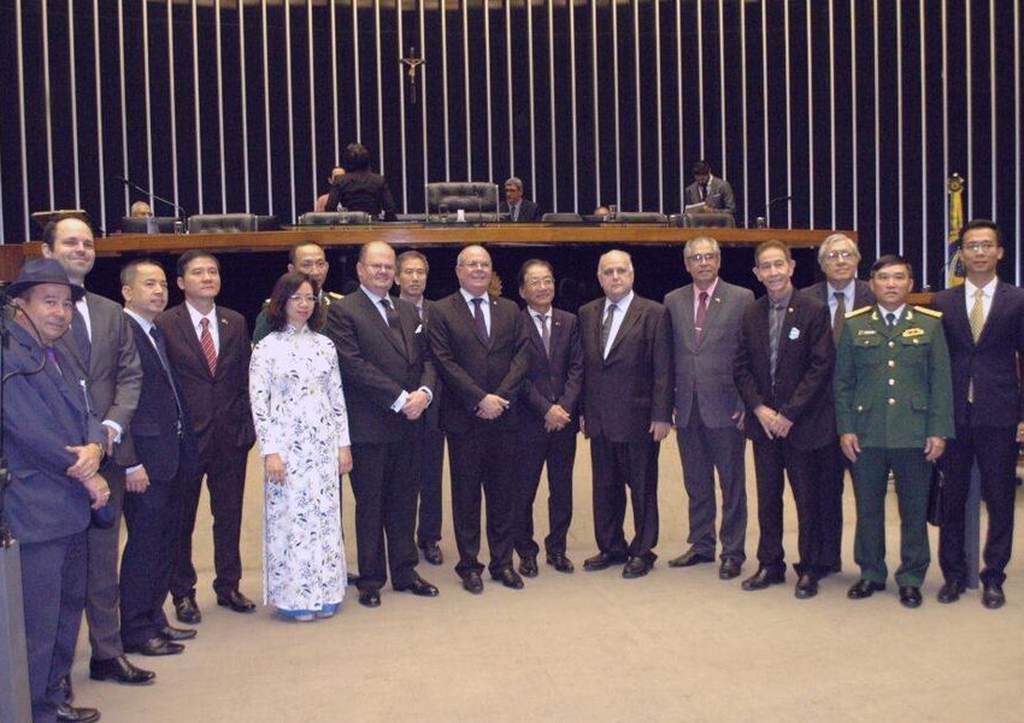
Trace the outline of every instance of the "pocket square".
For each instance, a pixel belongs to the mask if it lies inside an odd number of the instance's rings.
[[[419,324],[416,328],[414,334],[418,334],[422,333],[423,329],[423,325]]]

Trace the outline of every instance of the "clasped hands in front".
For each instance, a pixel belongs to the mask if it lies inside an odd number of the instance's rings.
[[[91,509],[98,509],[106,505],[110,497],[110,488],[104,477],[97,473],[103,456],[102,449],[96,442],[84,445],[66,446],[66,450],[76,455],[76,462],[65,470],[67,475],[80,481],[88,492],[92,501]]]
[[[782,438],[787,437],[793,425],[793,422],[776,410],[762,404],[755,408],[754,412],[766,435],[769,439]]]
[[[511,402],[497,395],[488,393],[478,403],[476,407],[476,416],[481,419],[490,420],[496,419],[508,409]]]

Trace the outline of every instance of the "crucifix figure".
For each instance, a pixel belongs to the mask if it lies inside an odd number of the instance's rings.
[[[426,61],[422,58],[417,56],[415,46],[410,46],[408,56],[400,59],[401,63],[407,66],[407,72],[410,84],[410,92],[411,104],[416,105],[416,74],[418,67]]]

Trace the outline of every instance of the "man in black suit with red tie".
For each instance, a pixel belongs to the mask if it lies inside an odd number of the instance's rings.
[[[423,414],[432,401],[435,375],[418,316],[412,305],[388,295],[395,278],[395,253],[385,242],[371,242],[361,247],[357,267],[360,289],[338,302],[340,312],[337,333],[334,339],[344,382],[354,465],[350,476],[356,501],[356,528],[360,575],[358,583],[360,604],[374,609],[380,605],[380,589],[386,581],[389,565],[393,589],[421,596],[435,597],[439,590],[416,574],[418,557],[414,541],[417,490],[415,469],[418,426],[423,424]]]
[[[799,600],[816,596],[821,569],[818,559],[820,549],[817,487],[824,450],[836,437],[831,385],[835,354],[826,308],[823,302],[795,292],[791,279],[796,266],[786,245],[772,239],[757,246],[754,273],[768,292],[746,308],[741,328],[741,337],[734,363],[734,380],[746,408],[746,433],[753,443],[757,488],[760,535],[757,572],[742,583],[743,590],[758,590],[784,581],[783,516],[784,478],[788,475],[797,509],[799,532],[799,562],[793,566],[799,576],[794,593]]]
[[[168,299],[166,275],[157,263],[146,258],[129,262],[121,272],[122,294],[125,300],[124,312],[136,342],[143,374],[141,395],[125,441],[138,463],[126,470],[127,493],[124,508],[128,533],[120,568],[121,636],[125,651],[154,656],[180,653],[185,647],[179,643],[195,637],[196,631],[171,628],[162,608],[169,591],[174,552],[173,541],[176,537],[181,517],[182,486],[191,473],[198,451],[191,422],[184,405],[184,394],[168,358],[163,335],[153,321],[165,309]]]
[[[582,349],[576,315],[552,307],[555,293],[555,280],[552,266],[544,260],[530,259],[522,265],[519,275],[519,293],[528,305],[522,312],[524,324],[529,331],[529,366],[520,397],[523,406],[521,419],[523,480],[518,501],[515,546],[520,558],[519,573],[529,577],[538,575],[537,556],[540,549],[533,538],[533,506],[543,467],[547,463],[549,495],[549,534],[545,540],[546,561],[563,574],[574,572],[573,562],[566,556],[566,539],[572,516],[572,478],[578,428],[576,409],[582,389],[583,375]]]
[[[837,346],[846,314],[856,309],[876,303],[875,297],[868,283],[856,277],[861,256],[855,242],[846,234],[834,233],[825,238],[818,250],[818,263],[825,276],[824,280],[803,289],[798,293],[828,304],[833,340]],[[823,575],[841,572],[841,547],[843,523],[842,499],[846,471],[850,463],[842,452],[837,437],[827,451],[820,467],[821,473],[817,486],[819,510],[819,535],[821,546],[818,558],[824,569]]]
[[[491,259],[486,249],[475,245],[462,249],[455,268],[461,289],[436,303],[436,313],[428,331],[435,362],[444,384],[442,422],[448,441],[451,471],[453,519],[460,559],[455,568],[466,590],[476,595],[483,591],[482,566],[478,560],[480,541],[481,489],[486,497],[487,515],[486,531],[491,558],[489,566],[491,578],[514,590],[524,587],[522,579],[512,566],[514,507],[520,460],[518,393],[528,365],[527,338],[519,308],[514,302],[487,294],[494,274]]]
[[[221,287],[219,260],[201,249],[184,252],[177,262],[177,286],[184,291],[185,301],[158,316],[155,323],[164,336],[170,361],[178,375],[198,441],[200,460],[182,488],[182,514],[171,581],[171,590],[178,620],[192,625],[202,619],[195,598],[196,572],[192,562],[192,537],[203,477],[207,480],[214,520],[213,528],[215,579],[213,584],[218,604],[237,612],[254,612],[255,606],[238,588],[242,572],[239,547],[247,455],[255,440],[249,397],[248,376],[251,347],[246,322],[240,313],[214,303]]]
[[[661,442],[670,431],[672,402],[672,333],[666,307],[633,293],[634,272],[630,256],[624,251],[611,250],[600,258],[597,277],[606,295],[581,307],[579,318],[584,359],[584,397],[580,423],[591,442],[595,532],[599,553],[585,561],[584,568],[590,572],[625,563],[622,577],[635,578],[648,574],[657,556],[652,552],[658,541],[658,455]],[[627,484],[631,491],[635,536],[627,546],[623,530]]]
[[[1004,605],[1004,570],[1011,556],[1014,519],[1015,471],[1018,445],[1024,442],[1024,392],[1020,378],[1020,366],[1024,359],[1024,291],[997,278],[997,266],[1005,253],[997,226],[990,221],[978,218],[965,225],[960,234],[960,254],[967,275],[964,284],[936,293],[932,304],[940,311],[950,353],[954,400],[955,438],[948,439],[946,455],[940,460],[946,472],[938,557],[945,581],[938,594],[939,603],[953,603],[965,590],[965,505],[973,464],[978,464],[981,480],[981,491],[989,515],[982,574],[982,605],[993,610]]]

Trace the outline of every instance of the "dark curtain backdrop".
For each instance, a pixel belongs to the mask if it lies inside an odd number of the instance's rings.
[[[947,215],[944,179],[954,171],[967,178],[966,215],[994,217],[1005,232],[1008,275],[1020,283],[1021,155],[1020,151],[1021,3],[1008,0],[774,0],[587,0],[525,3],[521,0],[451,0],[442,12],[436,2],[313,2],[2,0],[0,10],[0,235],[8,244],[38,235],[27,214],[49,208],[85,208],[106,232],[115,232],[134,194],[113,178],[124,175],[181,205],[186,213],[236,211],[277,214],[286,224],[312,206],[345,143],[361,139],[388,178],[401,211],[423,211],[425,181],[472,179],[500,182],[514,173],[545,211],[589,211],[602,202],[625,210],[678,211],[692,162],[703,157],[735,186],[740,224],[752,224],[771,198],[792,196],[772,207],[772,226],[858,229],[866,265],[879,254],[903,250],[915,263],[919,285],[943,286]],[[421,57],[413,88],[399,58]]]

